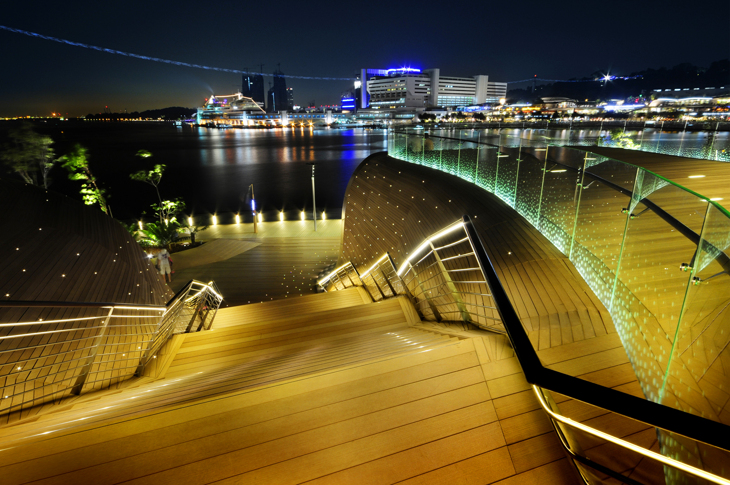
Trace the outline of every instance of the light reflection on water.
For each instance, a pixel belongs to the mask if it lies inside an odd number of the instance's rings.
[[[248,186],[253,183],[257,200],[265,211],[282,210],[311,210],[311,167],[306,162],[316,162],[316,192],[318,213],[325,209],[330,217],[339,217],[345,189],[356,166],[372,153],[386,150],[386,131],[292,128],[269,130],[210,129],[185,126],[179,129],[167,124],[118,123],[81,123],[64,125],[55,131],[49,126],[48,133],[56,142],[55,147],[58,154],[64,154],[77,142],[89,148],[91,166],[95,175],[110,192],[115,217],[122,219],[135,219],[156,200],[154,188],[129,180],[129,174],[141,169],[151,169],[154,164],[164,164],[168,166],[159,188],[163,198],[182,197],[187,203],[188,211],[196,214],[234,212],[243,209]],[[52,189],[79,200],[77,182],[68,182],[60,172],[55,174]],[[153,153],[152,158],[144,159],[134,156],[141,148]]]

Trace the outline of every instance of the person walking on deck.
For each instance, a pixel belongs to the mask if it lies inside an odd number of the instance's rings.
[[[167,250],[163,248],[157,255],[157,266],[161,275],[163,275],[164,280],[172,283],[171,267],[170,260],[170,256]]]

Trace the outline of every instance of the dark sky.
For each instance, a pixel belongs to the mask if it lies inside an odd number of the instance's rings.
[[[534,76],[562,80],[611,69],[611,74],[622,75],[649,67],[669,67],[686,61],[703,67],[730,54],[730,32],[725,27],[730,17],[730,4],[727,0],[665,1],[618,0],[598,2],[574,1],[384,1],[208,1],[23,1],[4,2],[0,25],[137,54],[211,66],[238,69],[264,64],[264,72],[271,72],[279,62],[284,73],[308,76],[354,77],[361,67],[384,68],[406,65],[423,68],[439,67],[442,75],[470,76],[485,73],[493,81],[514,81]],[[172,106],[198,107],[211,93],[228,94],[241,84],[241,75],[174,66],[89,50],[0,30],[0,116],[43,115],[56,111],[75,116],[102,111],[107,104],[114,111],[151,109]],[[337,103],[340,93],[353,85],[346,81],[310,81],[291,79],[286,84],[294,88],[297,105],[314,99],[317,105]]]

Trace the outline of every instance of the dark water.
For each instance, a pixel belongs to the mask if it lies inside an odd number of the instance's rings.
[[[180,128],[164,123],[53,122],[35,125],[38,131],[52,136],[57,155],[67,153],[76,142],[88,148],[91,170],[97,178],[111,193],[110,203],[115,218],[123,220],[136,219],[157,200],[153,186],[130,180],[129,174],[159,164],[168,165],[159,188],[164,199],[182,197],[187,204],[186,212],[198,215],[243,212],[248,185],[254,184],[257,203],[267,213],[275,211],[312,211],[311,168],[306,162],[316,162],[316,200],[318,213],[326,210],[329,217],[340,217],[342,200],[349,179],[357,165],[371,153],[386,150],[386,131],[320,129],[222,130],[185,126]],[[52,172],[53,182],[50,189],[81,200],[78,194],[79,183],[67,180],[66,172],[57,165]],[[141,149],[152,151],[153,157],[144,159],[134,155]]]

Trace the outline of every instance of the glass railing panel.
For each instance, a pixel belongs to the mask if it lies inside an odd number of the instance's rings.
[[[424,134],[422,132],[408,133],[407,147],[408,161],[415,164],[423,165],[425,156]]]
[[[478,166],[476,171],[478,176],[475,184],[491,193],[494,193],[495,187],[498,163],[498,149],[495,147],[482,147],[479,151]]]
[[[692,231],[699,235],[702,228],[705,212],[707,206],[703,198],[673,184],[666,179],[647,171],[642,170],[643,179],[641,185],[641,197],[646,198],[679,221]],[[675,187],[670,190],[669,186]]]
[[[631,213],[626,232],[618,276],[610,308],[614,322],[647,398],[654,401],[660,401],[660,392],[669,361],[680,318],[686,290],[691,274],[681,269],[690,263],[698,245],[674,227],[661,211],[654,211],[646,199],[639,200],[637,194],[647,194],[645,183],[653,187],[656,181],[645,173],[643,178],[638,176],[631,207]],[[653,199],[660,191],[665,199],[685,200],[688,205],[698,204],[694,195],[672,185],[667,185],[649,193],[648,198]]]
[[[558,164],[548,162],[544,177],[540,207],[539,230],[546,237],[561,251],[567,255],[569,251],[574,223],[577,200],[577,172]]]
[[[439,144],[440,140],[431,137],[427,135],[424,135],[423,144],[422,164],[431,168],[438,169],[440,168],[440,159]]]
[[[515,209],[534,226],[538,225],[540,206],[540,199],[545,166],[544,157],[544,151],[530,152],[523,151],[520,164],[516,189]]]
[[[628,185],[632,186],[637,173],[637,168],[617,161],[610,160],[587,169],[580,195],[580,203],[575,228],[575,234],[570,259],[601,301],[606,305],[610,304],[611,297],[628,215],[625,210],[629,206],[630,196],[622,193],[616,189],[608,179],[624,182],[633,181]]]
[[[727,308],[730,302],[730,220],[723,210],[711,204],[708,209],[698,253],[693,260],[686,260],[692,267],[692,280],[689,286],[680,324],[674,344],[671,362],[661,398],[661,403],[716,421],[730,424],[730,414],[725,407],[730,397],[730,371],[727,366],[730,361],[730,312]]]
[[[440,169],[445,172],[454,175],[458,174],[460,151],[460,140],[444,139],[442,144],[443,148],[441,152]]]
[[[517,149],[506,149],[503,147],[497,155],[496,183],[495,194],[512,208],[515,204],[515,192],[519,168]]]
[[[463,179],[473,183],[476,181],[477,173],[477,165],[478,155],[477,144],[473,142],[462,142],[457,166],[458,176]]]

